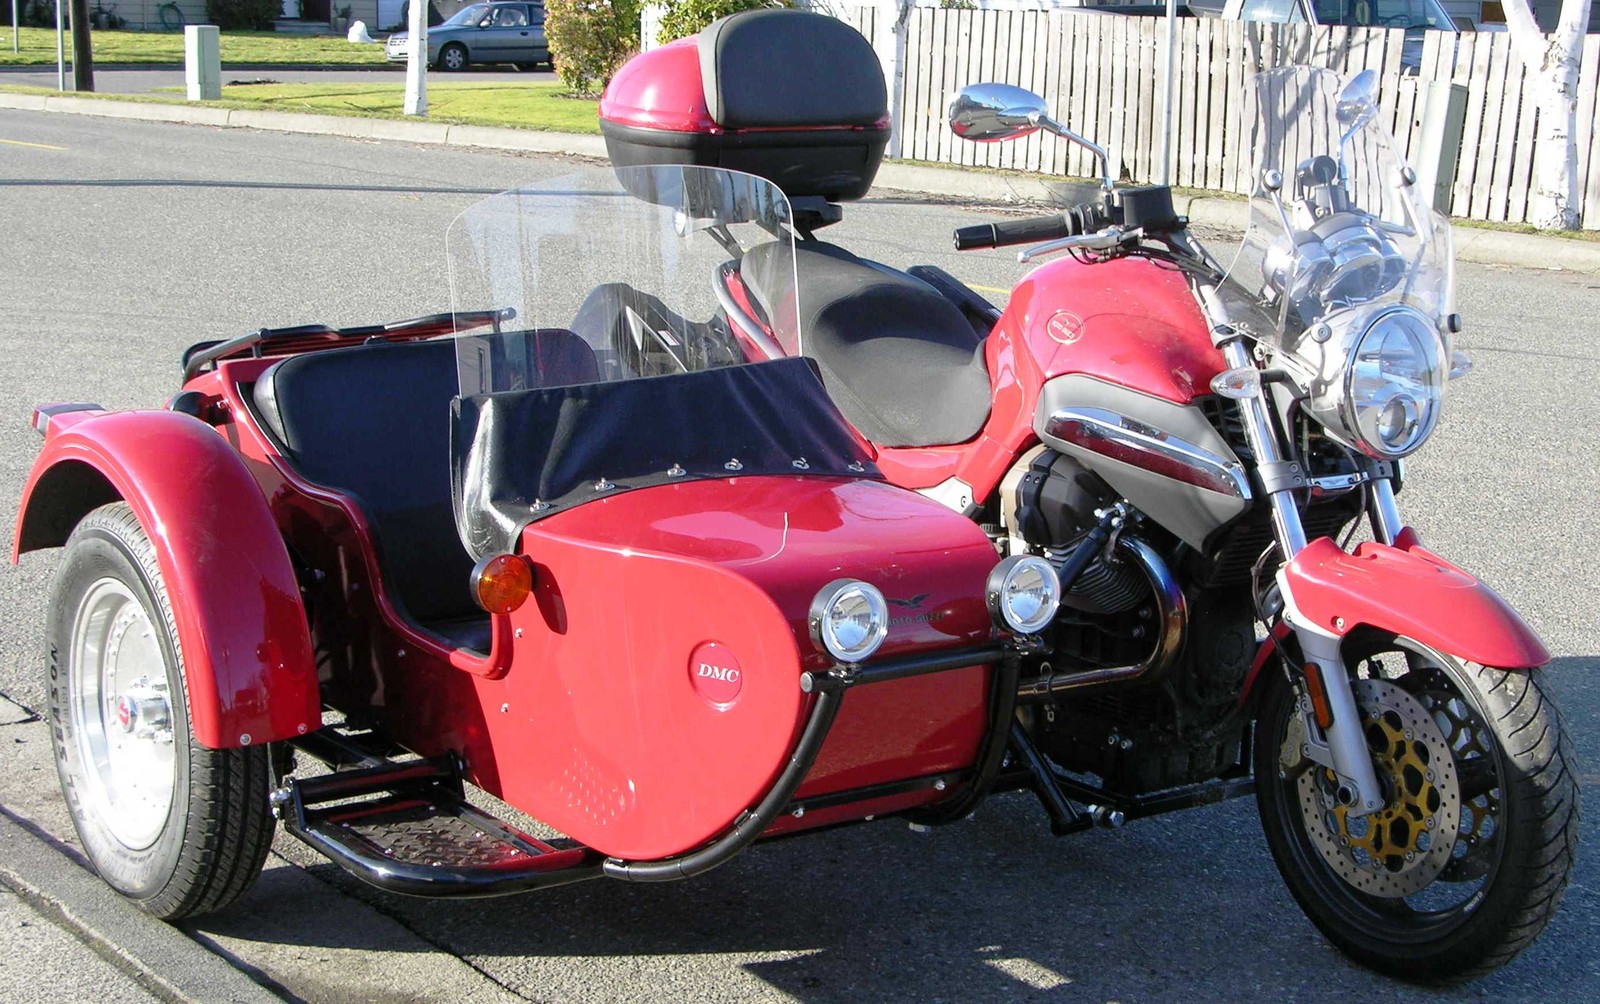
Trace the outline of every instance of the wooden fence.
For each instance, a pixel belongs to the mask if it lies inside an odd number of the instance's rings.
[[[1453,189],[1452,215],[1519,223],[1527,219],[1537,107],[1507,33],[1426,33],[1419,66],[1410,72],[1403,66],[1404,31],[1396,29],[1321,28],[1185,18],[1178,23],[1172,178],[1176,185],[1240,193],[1249,191],[1247,152],[1238,140],[1238,111],[1249,72],[1299,62],[1347,73],[1370,68],[1379,73],[1382,120],[1395,132],[1401,152],[1414,159],[1428,83],[1447,80],[1468,87],[1466,121]],[[1003,144],[973,144],[950,135],[944,118],[950,97],[962,84],[990,80],[1020,85],[1044,96],[1058,119],[1109,150],[1113,174],[1140,183],[1160,177],[1164,20],[1153,18],[1050,12],[917,8],[909,16],[901,119],[901,156],[914,160],[1085,177],[1095,173],[1090,156],[1077,146],[1043,135]],[[1600,35],[1588,35],[1584,44],[1576,122],[1577,167],[1584,227],[1600,230],[1600,132],[1595,126],[1600,77]],[[880,7],[828,4],[881,49],[888,23]]]

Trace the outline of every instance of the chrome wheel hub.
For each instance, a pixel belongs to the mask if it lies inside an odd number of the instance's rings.
[[[1355,680],[1353,688],[1376,771],[1387,795],[1385,807],[1367,816],[1352,815],[1338,797],[1338,778],[1325,767],[1308,763],[1297,779],[1297,791],[1307,833],[1325,861],[1347,884],[1369,895],[1390,898],[1410,896],[1429,886],[1450,862],[1456,842],[1461,808],[1460,789],[1450,743],[1424,704],[1394,684],[1380,679]]]
[[[95,581],[85,593],[74,620],[68,670],[71,675],[70,719],[83,772],[84,794],[95,814],[115,839],[133,851],[149,847],[160,835],[172,808],[175,785],[174,738],[167,671],[155,627],[141,603],[121,581],[109,577]]]

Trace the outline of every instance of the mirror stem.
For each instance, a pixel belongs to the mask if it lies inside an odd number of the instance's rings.
[[[1072,131],[1063,124],[1040,112],[1029,114],[1029,123],[1076,144],[1090,151],[1097,159],[1100,169],[1102,189],[1107,193],[1114,191],[1114,183],[1109,172],[1109,155],[1105,149],[1087,138]]]

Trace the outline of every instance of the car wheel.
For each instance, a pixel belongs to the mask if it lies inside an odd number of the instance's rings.
[[[48,704],[57,769],[70,813],[86,854],[105,881],[150,914],[167,920],[219,910],[240,897],[260,874],[275,826],[269,807],[269,752],[265,745],[215,751],[197,744],[191,731],[189,702],[172,608],[151,543],[130,507],[121,502],[97,508],[81,521],[70,537],[52,588],[47,621]]]
[[[458,43],[452,43],[442,47],[438,60],[438,65],[440,69],[451,72],[460,72],[466,68],[469,61],[467,48]]]

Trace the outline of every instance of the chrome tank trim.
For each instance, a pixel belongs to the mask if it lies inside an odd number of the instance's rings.
[[[1046,435],[1080,448],[1202,489],[1249,502],[1252,498],[1252,490],[1242,465],[1188,441],[1124,415],[1100,408],[1074,407],[1056,410],[1046,420],[1043,431]]]
[[[1161,673],[1175,662],[1182,649],[1188,621],[1188,611],[1186,598],[1166,563],[1150,545],[1136,537],[1123,536],[1116,545],[1124,558],[1136,562],[1150,583],[1157,608],[1156,626],[1157,634],[1152,652],[1143,662],[1127,666],[1098,668],[1075,671],[1050,671],[1019,681],[1017,700],[1040,700],[1068,691],[1099,685],[1124,682]]]

